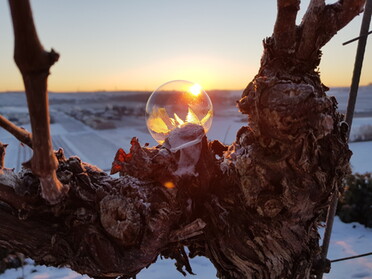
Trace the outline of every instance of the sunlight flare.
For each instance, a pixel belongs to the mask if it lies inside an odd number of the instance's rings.
[[[202,88],[199,84],[195,84],[191,86],[190,86],[189,90],[191,94],[193,94],[195,96],[199,96],[201,93]]]
[[[168,136],[171,131],[177,128],[182,127],[189,123],[196,124],[202,126],[206,134],[211,127],[213,115],[213,107],[209,97],[199,84],[194,83],[182,80],[176,80],[164,84],[152,93],[146,105],[146,123],[149,131],[152,136],[158,143],[162,144]]]

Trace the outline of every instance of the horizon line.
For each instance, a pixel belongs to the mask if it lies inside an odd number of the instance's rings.
[[[139,92],[137,93],[153,92],[153,90],[133,90],[129,89],[117,90],[112,90],[98,89],[100,90],[88,91],[90,90],[66,91],[59,91],[49,90],[48,93],[54,93],[58,94],[69,93],[73,94],[76,93],[110,93]],[[246,88],[241,88],[243,89],[211,89],[207,90],[203,89],[207,92],[218,91],[242,91]],[[4,91],[0,91],[0,94],[5,93],[25,93],[25,90],[6,90]],[[329,86],[330,89],[335,88],[350,88],[350,86]],[[372,84],[369,84],[365,85],[361,85],[358,87],[368,87],[372,86]]]

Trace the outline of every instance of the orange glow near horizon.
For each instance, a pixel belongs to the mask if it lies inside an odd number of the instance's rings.
[[[259,68],[259,60],[254,63],[246,63],[243,61],[231,60],[217,56],[212,55],[198,56],[188,56],[172,57],[162,61],[149,61],[149,63],[135,64],[130,67],[124,64],[121,68],[101,68],[97,65],[88,65],[83,63],[73,67],[68,63],[70,62],[65,63],[62,56],[61,60],[51,68],[51,74],[48,80],[48,90],[54,92],[86,92],[109,91],[143,91],[152,92],[162,83],[172,80],[189,80],[203,85],[203,88],[207,91],[218,89],[223,90],[243,90],[246,86],[256,75]],[[350,86],[352,72],[352,68],[348,68],[343,70],[342,74],[332,69],[333,64],[323,59],[324,64],[320,65],[322,82],[329,87],[346,87]],[[0,72],[1,76],[5,77],[0,84],[0,92],[7,91],[24,91],[22,79],[14,64],[9,65],[10,71]],[[370,75],[368,73],[368,62],[364,67],[360,82],[360,86],[367,85],[371,83]],[[65,57],[66,61],[71,57]],[[195,87],[194,94],[197,91]]]
[[[109,91],[145,91],[152,92],[162,83],[167,81],[180,79],[185,80],[191,80],[203,85],[204,90],[208,91],[215,90],[243,90],[246,86],[254,77],[254,70],[247,69],[248,75],[235,76],[219,74],[203,75],[199,74],[199,70],[192,74],[191,70],[184,74],[179,74],[170,73],[169,76],[165,72],[163,75],[151,76],[147,80],[135,73],[127,74],[115,74],[110,77],[103,77],[95,76],[92,79],[82,76],[80,81],[75,76],[70,79],[70,75],[66,76],[58,71],[52,69],[52,74],[49,78],[48,83],[48,91],[55,92],[86,92]],[[347,75],[343,76],[337,76],[332,73],[328,74],[321,74],[322,82],[329,87],[350,87],[351,78]],[[16,72],[14,77],[8,79],[4,79],[0,85],[0,92],[11,91],[24,91],[23,83],[20,74]],[[361,76],[360,86],[370,85],[371,81],[368,75]],[[241,68],[235,73],[242,73]],[[229,70],[230,73],[234,71]]]
[[[189,80],[203,85],[204,90],[242,90],[254,76],[258,68],[258,65],[251,65],[229,60],[216,56],[189,56],[171,57],[163,61],[153,61],[145,64],[133,65],[129,67],[124,64],[121,68],[112,69],[108,68],[100,69],[98,65],[89,65],[82,63],[77,66],[73,67],[64,62],[64,56],[51,69],[51,74],[48,79],[48,90],[54,92],[86,92],[109,91],[145,91],[152,92],[161,84],[173,80]],[[21,76],[16,68],[12,66],[14,70],[5,74],[11,77],[0,84],[0,91],[23,91],[24,89]],[[196,86],[193,90],[194,95],[198,89]],[[65,57],[66,60],[71,58]]]
[[[81,0],[72,0],[60,1],[56,0],[40,1],[33,0],[32,5],[35,22],[41,42],[47,51],[52,47],[61,55],[59,60],[51,69],[51,74],[48,80],[48,90],[54,92],[140,91],[152,92],[161,84],[173,80],[188,80],[202,85],[205,90],[243,90],[256,75],[260,68],[260,60],[263,52],[262,39],[272,34],[272,29],[275,24],[276,6],[274,1],[208,1],[147,1],[145,6],[141,1],[90,1],[90,9],[86,11],[86,2]],[[362,18],[358,15],[354,20],[341,30],[322,49],[322,59],[319,68],[322,82],[329,87],[350,86],[357,43],[342,46],[343,42],[358,36]],[[2,26],[0,61],[0,92],[9,91],[24,91],[22,78],[12,58],[14,50],[11,19],[8,4],[4,1],[0,1],[0,26]],[[372,59],[371,44],[367,44],[362,73],[360,80],[360,86],[372,84]],[[296,20],[300,21],[311,0],[301,1],[300,10]],[[186,13],[187,17],[179,16]]]
[[[206,91],[218,89],[223,90],[243,90],[259,71],[259,58],[254,61],[234,60],[219,56],[215,54],[201,55],[188,55],[170,57],[164,60],[159,59],[148,61],[148,63],[134,63],[130,66],[124,63],[121,67],[111,68],[97,64],[81,63],[77,65],[70,64],[72,57],[62,55],[60,61],[53,66],[48,81],[48,90],[54,92],[86,92],[109,91],[143,91],[152,92],[161,84],[171,80],[189,80],[202,85]],[[335,70],[334,60],[329,62],[330,58],[324,57],[320,66],[321,81],[329,87],[350,87],[352,72],[352,67],[344,68],[341,73]],[[21,75],[10,58],[3,70],[0,69],[0,74],[3,78],[0,84],[0,92],[9,91],[24,91]],[[372,64],[365,63],[360,81],[360,86],[369,85],[372,81],[370,75]]]

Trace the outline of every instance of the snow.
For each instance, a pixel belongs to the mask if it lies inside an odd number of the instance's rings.
[[[369,134],[372,134],[372,117],[357,117],[353,119],[353,121],[350,134],[350,141],[355,141],[359,136],[359,138],[363,138],[363,135],[366,135],[366,132],[369,132]]]
[[[370,142],[362,142],[350,143],[348,147],[352,150],[353,154],[351,158],[351,164],[353,172],[363,173],[372,171],[372,165],[371,161],[372,155],[372,141],[368,141]]]
[[[70,269],[66,268],[60,268],[41,266],[33,266],[33,261],[27,258],[26,263],[22,268],[14,269],[9,269],[4,272],[6,273],[1,274],[0,277],[2,279],[60,279],[90,279],[90,277],[78,274]]]
[[[372,243],[371,239],[372,235],[372,228],[366,228],[362,225],[355,223],[346,224],[340,221],[338,217],[336,217],[333,230],[330,248],[329,250],[328,257],[331,260],[372,252]],[[324,276],[324,278],[333,279],[333,278],[340,279],[360,278],[367,279],[372,279],[372,256],[366,256],[368,257],[359,258],[346,261],[342,261],[333,263],[331,273]]]
[[[129,151],[131,138],[136,135],[142,145],[148,143],[152,146],[157,144],[151,137],[147,130],[144,117],[132,116],[125,116],[115,129],[103,130],[95,130],[85,125],[81,122],[65,114],[64,111],[76,105],[80,107],[97,107],[108,102],[106,96],[116,96],[120,93],[96,93],[92,94],[51,94],[51,113],[55,123],[51,125],[54,148],[63,147],[65,151],[66,156],[77,155],[84,161],[97,165],[108,172],[117,149],[121,147]],[[348,224],[343,223],[336,217],[328,256],[330,260],[371,252],[372,250],[372,230],[356,223]],[[207,135],[209,139],[218,139],[226,144],[232,143],[235,139],[236,132],[247,120],[232,106],[221,111],[221,107],[227,104],[223,103],[220,108],[215,105],[218,114],[214,116],[212,127]],[[0,279],[14,279],[23,277],[25,279],[87,279],[91,277],[77,274],[68,268],[57,268],[41,266],[33,266],[32,261],[28,259],[26,265],[22,268],[7,270],[4,274],[0,274]],[[353,278],[372,279],[372,256],[334,263],[330,274],[326,274],[323,278],[332,279],[348,279]],[[0,128],[0,141],[9,144],[5,161],[6,167],[19,170],[21,163],[31,158],[32,152],[29,148],[22,145],[4,130]],[[177,271],[172,260],[159,259],[156,263],[145,269],[136,277],[139,279],[180,279],[185,277]],[[358,142],[349,144],[353,154],[351,161],[353,171],[361,173],[372,171],[372,165],[369,160],[372,156],[372,142]],[[356,133],[359,127],[372,124],[372,116],[367,114],[372,112],[372,100],[371,87],[362,88],[360,95],[362,100],[357,102],[357,112],[362,113],[354,119],[352,133]],[[0,94],[0,114],[13,113],[24,113],[26,105],[23,94]],[[191,260],[191,265],[196,276],[188,275],[185,278],[196,278],[211,279],[216,278],[216,270],[206,258],[198,257]],[[341,111],[346,108],[347,95],[348,91],[344,89],[332,91],[339,101]],[[139,103],[132,99],[131,104],[136,107]],[[233,92],[233,96],[237,99],[240,92]],[[22,126],[30,131],[30,126],[26,124]],[[131,93],[132,98],[136,93]]]

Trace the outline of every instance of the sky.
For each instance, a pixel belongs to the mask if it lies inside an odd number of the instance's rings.
[[[153,91],[163,83],[176,79],[189,80],[200,84],[206,89],[227,89],[238,90],[244,88],[258,72],[260,59],[263,50],[261,41],[266,37],[271,36],[276,16],[276,0],[259,1],[245,0],[131,0],[30,0],[39,37],[46,50],[54,49],[61,54],[60,60],[51,68],[51,75],[48,82],[50,91],[63,92],[89,91],[140,90]],[[339,32],[323,49],[323,57],[320,67],[322,81],[328,86],[350,86],[357,44],[356,42],[342,47],[342,43],[359,35],[362,15],[359,15],[346,27]],[[8,1],[0,0],[0,91],[23,91],[22,79],[13,61],[13,36]],[[372,84],[372,35],[368,41],[360,85]],[[309,1],[302,1],[298,19],[299,23]]]

